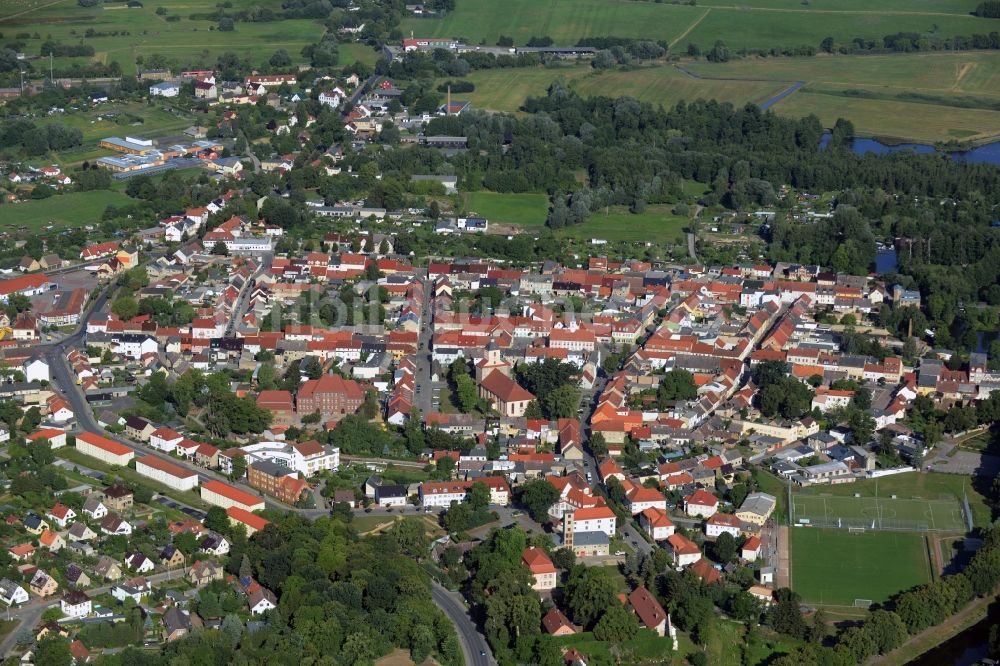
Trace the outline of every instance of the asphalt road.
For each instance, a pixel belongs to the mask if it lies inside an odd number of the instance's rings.
[[[81,317],[81,324],[73,334],[57,342],[37,347],[50,367],[53,385],[61,389],[74,411],[79,429],[113,439],[139,453],[166,459],[149,447],[107,433],[98,425],[90,407],[72,375],[65,355],[70,348],[83,347],[87,320],[107,303],[107,293],[103,292]],[[494,662],[487,641],[477,630],[457,593],[450,593],[436,584],[432,596],[434,602],[451,620],[455,626],[468,666],[492,666]],[[56,602],[30,603],[10,613],[12,617],[16,616],[23,622],[0,643],[0,655],[5,655],[13,647],[18,629],[25,624],[33,627],[46,609]],[[231,482],[226,477],[181,459],[170,458],[169,461],[196,472],[200,482],[212,479],[223,480],[254,495],[261,495],[245,484]],[[267,496],[263,496],[267,508],[296,512],[312,520],[328,515],[328,511],[323,508],[304,510],[292,507]],[[147,578],[158,583],[179,572],[163,572]],[[99,594],[108,588],[95,588],[94,593]]]
[[[489,647],[485,639],[478,631],[467,611],[460,593],[449,591],[435,581],[432,588],[432,598],[434,602],[449,618],[455,626],[461,646],[466,666],[493,666],[496,662],[492,659]]]
[[[18,607],[11,608],[8,613],[2,614],[0,618],[15,620],[20,622],[0,643],[0,655],[8,655],[10,651],[15,645],[18,633],[23,626],[34,627],[46,610],[59,605],[62,594],[53,597],[43,598],[36,598]],[[181,568],[150,575],[145,577],[150,583],[158,583],[183,576],[188,568]],[[113,585],[106,585],[85,590],[89,596],[93,597],[110,591]]]

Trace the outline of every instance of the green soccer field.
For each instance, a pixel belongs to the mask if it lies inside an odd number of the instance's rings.
[[[967,529],[961,504],[955,499],[895,499],[887,498],[794,494],[793,499],[793,523],[832,527],[863,527],[867,529],[896,529],[919,530],[962,531]]]
[[[895,594],[931,580],[925,540],[922,535],[910,532],[868,531],[859,534],[841,530],[802,527],[791,529],[791,555],[792,589],[800,594],[806,603],[853,607],[856,599],[865,599],[875,603],[884,602]]]

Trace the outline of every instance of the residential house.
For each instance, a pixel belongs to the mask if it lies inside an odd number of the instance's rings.
[[[224,574],[221,566],[214,562],[209,560],[200,560],[194,562],[188,571],[186,577],[189,582],[197,588],[202,587],[216,580],[222,580]]]
[[[248,606],[252,615],[258,615],[263,614],[275,609],[277,606],[277,599],[271,591],[262,587],[260,587],[250,594],[248,601]]]
[[[92,602],[89,596],[84,592],[80,590],[69,590],[63,596],[60,602],[60,609],[64,616],[72,618],[83,618],[89,616],[92,611]]]
[[[40,597],[47,597],[55,594],[58,590],[59,586],[57,581],[46,573],[40,569],[36,571],[29,584],[29,588],[31,592]]]
[[[22,586],[7,578],[0,579],[0,600],[9,606],[16,605],[20,605],[27,602],[30,598],[28,593]]]
[[[692,493],[684,497],[685,513],[690,516],[707,518],[713,515],[718,509],[719,500],[713,495],[702,489],[697,489]]]
[[[540,548],[533,547],[525,549],[522,555],[522,563],[530,570],[534,580],[532,588],[537,591],[544,591],[553,589],[556,587],[558,575],[555,567],[548,555]]]

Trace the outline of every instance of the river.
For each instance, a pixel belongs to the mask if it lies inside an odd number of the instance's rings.
[[[897,152],[910,151],[923,154],[942,153],[959,162],[984,163],[1000,165],[1000,141],[982,145],[967,151],[958,151],[944,152],[931,145],[914,143],[888,144],[869,138],[854,138],[851,144],[853,153],[861,155],[870,153],[879,154],[887,154]],[[824,150],[830,139],[830,133],[825,133],[821,140],[820,148]]]
[[[987,656],[990,627],[1000,621],[1000,603],[995,602],[990,605],[987,617],[976,624],[913,660],[907,666],[972,666]]]

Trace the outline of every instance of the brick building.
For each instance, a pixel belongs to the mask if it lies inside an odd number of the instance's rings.
[[[364,402],[365,392],[361,384],[355,381],[343,378],[337,375],[324,375],[318,379],[305,381],[299,388],[296,399],[296,411],[299,416],[319,412],[323,418],[337,420],[342,416],[356,412]]]
[[[309,488],[306,481],[299,478],[296,472],[282,465],[270,461],[262,460],[250,464],[247,469],[247,475],[249,486],[262,491],[288,504],[295,504]]]

